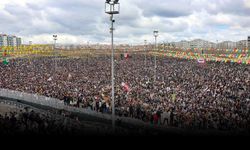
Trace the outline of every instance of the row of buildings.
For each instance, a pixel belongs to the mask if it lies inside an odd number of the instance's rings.
[[[20,37],[3,34],[0,34],[0,46],[20,46],[22,43],[22,39]]]
[[[190,41],[185,41],[185,40],[178,42],[172,42],[169,44],[176,46],[174,47],[187,48],[209,48],[226,49],[230,49],[237,48],[241,49],[250,48],[250,35],[247,40],[241,40],[236,42],[230,41],[217,42],[219,41],[215,42],[217,43],[206,41],[207,40],[197,39]]]
[[[233,48],[243,49],[250,48],[250,38],[249,36],[249,40],[243,40],[236,42],[229,41],[217,42],[217,43],[206,41],[201,39],[197,39],[190,41],[171,42],[169,43],[158,43],[158,46],[162,48],[170,46],[171,47],[175,47],[187,49],[190,48],[201,48],[208,49],[212,48],[217,49],[235,49]],[[111,48],[112,47],[108,44],[94,44],[76,45],[70,44],[72,45],[59,45],[59,43],[56,47],[60,49],[70,50],[73,49],[79,49],[77,50],[84,49],[89,49],[106,50]],[[115,49],[124,50],[139,50],[154,49],[155,47],[155,45],[151,43],[147,43],[145,46],[145,44],[143,45],[141,44],[137,45],[121,44],[115,45]]]

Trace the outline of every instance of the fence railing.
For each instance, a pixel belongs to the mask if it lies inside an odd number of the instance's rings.
[[[62,109],[71,112],[75,113],[79,113],[97,118],[98,119],[104,119],[111,122],[112,118],[111,115],[107,114],[99,113],[98,112],[83,108],[79,108],[70,106],[64,105],[64,102],[58,99],[52,98],[47,97],[35,94],[24,93],[22,92],[5,89],[0,89],[0,98],[4,100],[5,98],[8,99],[18,100],[22,102],[30,103],[48,107],[56,109]],[[178,129],[173,127],[153,126],[148,123],[142,121],[137,119],[130,118],[124,117],[120,117],[116,116],[116,119],[118,119],[125,123],[132,125],[136,125],[138,127],[144,127],[149,128],[153,127],[156,129],[160,129],[160,131],[168,131],[170,134],[173,130],[173,132],[179,134],[185,134],[186,130]],[[192,130],[192,132],[205,134],[208,132],[204,131],[198,131],[200,130],[193,132]],[[211,132],[222,134],[222,135],[227,133],[225,133],[211,130],[213,131]]]
[[[111,115],[98,112],[94,111],[84,108],[79,108],[65,105],[64,102],[58,99],[47,97],[35,94],[26,93],[7,89],[0,89],[0,97],[5,98],[13,99],[34,104],[38,104],[38,105],[50,107],[50,108],[61,109],[71,112],[80,113],[91,116],[110,121],[112,120],[112,116]],[[116,119],[120,119],[122,122],[126,123],[139,125],[148,126],[149,124],[137,119],[122,117],[118,117],[117,115]]]

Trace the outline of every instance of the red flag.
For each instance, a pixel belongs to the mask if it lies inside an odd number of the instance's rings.
[[[130,90],[130,89],[127,83],[122,82],[122,86],[124,91],[127,92],[131,91]]]
[[[128,53],[125,53],[124,56],[127,60],[129,56]]]

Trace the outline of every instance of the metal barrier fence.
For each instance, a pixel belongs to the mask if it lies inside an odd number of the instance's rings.
[[[112,118],[111,119],[111,115],[107,114],[99,113],[98,112],[87,109],[82,108],[78,108],[70,106],[64,105],[64,102],[58,99],[42,96],[35,94],[24,93],[22,92],[5,89],[0,89],[0,98],[3,99],[2,102],[3,102],[4,98],[9,99],[17,100],[21,102],[36,104],[41,106],[45,106],[56,109],[62,109],[71,112],[75,113],[79,113],[93,117],[101,119],[104,119],[111,122]],[[186,134],[186,130],[179,129],[172,127],[156,126],[152,126],[151,124],[136,119],[124,117],[120,117],[116,116],[116,119],[118,119],[122,122],[130,125],[134,125],[138,127],[152,128],[153,127],[156,129],[159,129],[159,131],[168,131],[168,133],[182,134]],[[190,131],[191,134],[197,133],[206,135],[207,131],[198,130],[196,131]],[[226,135],[229,133],[225,132],[223,132],[211,130],[212,133],[220,135]],[[22,105],[20,105],[16,107],[22,107]],[[9,103],[6,101],[4,101],[4,103]]]
[[[34,104],[39,104],[37,105],[45,106],[57,109],[62,109],[70,112],[81,113],[98,118],[103,119],[110,121],[112,120],[112,116],[108,114],[105,114],[87,109],[83,108],[78,108],[70,106],[64,105],[64,102],[58,99],[52,98],[47,97],[35,94],[31,94],[7,89],[0,89],[0,97],[13,99]],[[125,123],[133,124],[138,125],[148,126],[149,124],[137,119],[122,117],[118,117],[117,115],[116,119],[118,119]]]

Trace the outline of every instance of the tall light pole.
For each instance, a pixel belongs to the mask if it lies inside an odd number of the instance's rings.
[[[113,35],[114,28],[113,25],[115,21],[113,17],[114,14],[119,14],[120,7],[119,0],[106,0],[105,5],[105,13],[109,14],[110,16],[111,26],[110,30],[111,34],[111,47],[112,51],[111,66],[111,74],[112,90],[112,124],[113,132],[115,132],[115,109],[114,92],[114,56]]]
[[[56,55],[56,45],[57,35],[53,35],[54,41],[54,55],[55,59],[54,57],[55,61],[54,59],[55,63],[54,61],[55,65],[55,72],[57,70],[57,66]]]
[[[31,54],[30,49],[25,53],[28,54],[29,62],[30,63],[31,63],[30,56]],[[32,41],[29,41],[29,46],[32,46]]]
[[[32,41],[29,41],[29,45],[32,46]],[[31,54],[30,50],[29,49],[28,54]],[[29,55],[29,57],[30,57],[30,56]]]
[[[250,49],[250,36],[248,36],[247,41],[247,45],[249,51]]]
[[[87,43],[87,62],[89,63],[90,48],[89,41]]]
[[[155,53],[157,50],[157,38],[159,33],[160,32],[156,30],[154,31],[153,32],[155,39]],[[155,55],[155,59],[154,57],[155,61],[154,59],[155,64],[154,69],[154,81],[156,81],[156,71],[157,67],[156,60],[156,52]]]
[[[218,40],[217,41],[217,49],[219,49]]]
[[[146,48],[147,44],[147,40],[144,40],[144,46],[145,58],[145,68],[146,66],[146,50],[147,52]]]

